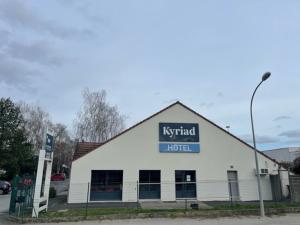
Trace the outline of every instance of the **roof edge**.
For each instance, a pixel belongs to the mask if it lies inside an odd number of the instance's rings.
[[[268,156],[262,152],[256,149],[252,146],[236,136],[231,133],[227,131],[223,128],[218,125],[205,117],[195,111],[182,103],[179,101],[177,101],[155,113],[141,121],[126,129],[120,133],[116,135],[102,143],[102,145],[98,147],[86,154],[81,156],[76,159],[71,162],[73,162],[92,152],[100,147],[101,147],[106,144],[118,137],[129,131],[134,128],[147,121],[151,119],[157,115],[161,113],[178,104],[180,105],[189,111],[193,113],[206,121],[217,128],[221,130],[232,137],[240,142],[253,150],[258,152],[258,153],[272,161],[277,164],[280,165],[280,163],[276,160]]]
[[[256,149],[252,146],[246,142],[229,132],[227,131],[223,128],[218,125],[205,117],[193,110],[180,102],[178,102],[180,105],[193,113],[200,117],[214,126],[220,129],[224,132],[237,140],[243,144],[251,148],[251,149],[256,151],[265,157],[278,164],[279,165],[281,164],[276,160],[268,156],[262,152]]]
[[[124,130],[118,134],[114,136],[102,143],[102,145],[98,147],[86,154],[81,156],[74,160],[71,161],[73,162],[92,152],[98,148],[104,145],[118,137],[132,129],[149,120],[159,114],[163,112],[177,104],[183,104],[179,101],[177,101],[168,106],[155,113],[141,121]]]

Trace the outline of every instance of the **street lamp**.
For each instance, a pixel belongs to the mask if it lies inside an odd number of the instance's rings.
[[[261,186],[260,177],[258,160],[257,153],[255,137],[253,121],[252,109],[253,99],[256,92],[259,86],[271,76],[271,72],[267,72],[263,74],[262,79],[255,89],[252,96],[251,101],[250,108],[251,118],[252,132],[254,149],[255,154],[256,172],[257,180],[259,196],[260,204],[260,211],[261,217],[264,217],[265,215],[264,208],[264,204],[261,191]]]

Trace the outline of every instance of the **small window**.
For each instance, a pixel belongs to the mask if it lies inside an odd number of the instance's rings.
[[[176,185],[175,183],[176,193],[176,197],[177,199],[188,198],[196,198],[196,172],[191,170],[185,170],[187,171],[179,170],[177,171],[175,171],[175,177]]]
[[[119,170],[92,170],[91,179],[90,196],[90,200],[93,201],[98,201],[117,200],[122,200],[122,195],[123,175],[123,171]]]
[[[139,173],[139,199],[160,199],[160,191],[161,193],[160,186],[160,170],[140,170]]]

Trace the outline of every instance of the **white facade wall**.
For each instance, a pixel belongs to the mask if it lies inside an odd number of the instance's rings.
[[[218,200],[229,200],[228,184],[226,183],[228,170],[236,170],[238,173],[240,196],[242,201],[257,200],[258,196],[256,177],[254,171],[255,165],[253,149],[230,135],[225,131],[218,128],[216,126],[195,114],[178,103],[140,124],[88,154],[74,161],[72,165],[68,203],[81,203],[86,201],[87,197],[87,185],[91,180],[91,170],[123,170],[123,193],[122,197],[124,202],[133,202],[137,201],[137,186],[136,184],[139,179],[139,170],[161,170],[161,201],[175,201],[175,170],[196,170],[197,194],[197,199],[201,201]],[[159,134],[158,127],[160,122],[189,123],[199,123],[200,146],[201,148],[200,153],[159,153]],[[263,155],[258,154],[260,167],[268,169],[270,173],[277,174],[278,169],[278,165]],[[271,200],[272,196],[269,175],[261,177],[264,200]]]

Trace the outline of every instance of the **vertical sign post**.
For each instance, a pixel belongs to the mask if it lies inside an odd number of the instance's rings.
[[[48,207],[49,191],[50,187],[50,183],[53,158],[53,150],[54,138],[53,134],[49,131],[47,130],[45,139],[43,149],[40,150],[38,164],[36,179],[34,196],[33,205],[32,217],[38,217],[40,211],[46,210],[47,212]],[[45,171],[45,177],[43,177],[44,167],[45,166],[46,166]],[[40,207],[40,203],[45,203],[41,206]]]

